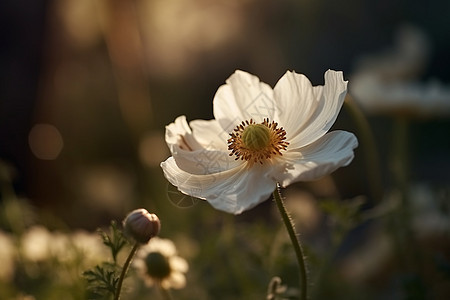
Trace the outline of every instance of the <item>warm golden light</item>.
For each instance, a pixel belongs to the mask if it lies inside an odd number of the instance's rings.
[[[157,131],[151,131],[144,135],[141,139],[139,146],[139,155],[141,162],[150,167],[159,167],[160,162],[165,159],[169,156],[169,152],[165,143],[164,136],[161,132]]]
[[[170,74],[182,74],[193,67],[193,62],[200,60],[208,51],[216,51],[228,44],[235,42],[244,30],[246,20],[244,11],[249,1],[216,1],[212,2],[198,1],[156,0],[154,1],[139,1],[139,13],[142,29],[142,34],[146,47],[146,53],[148,62],[151,67],[149,71],[156,70]]]

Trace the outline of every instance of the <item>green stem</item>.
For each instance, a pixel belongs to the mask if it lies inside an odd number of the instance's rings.
[[[277,187],[274,191],[273,195],[279,211],[284,223],[291,240],[292,244],[294,248],[297,260],[300,270],[301,297],[299,298],[302,300],[307,300],[307,274],[306,269],[302,247],[299,240],[292,220],[287,211],[281,195],[280,188],[278,184]]]
[[[123,281],[128,270],[130,264],[139,246],[139,243],[136,243],[131,250],[129,255],[126,260],[121,273],[119,279],[117,287],[114,298],[114,300],[119,300],[120,298],[120,294],[122,286]]]
[[[369,187],[374,201],[381,202],[383,195],[383,189],[379,155],[377,149],[376,141],[368,121],[364,114],[354,101],[351,96],[347,94],[344,104],[357,127],[359,132],[359,137],[365,156]]]

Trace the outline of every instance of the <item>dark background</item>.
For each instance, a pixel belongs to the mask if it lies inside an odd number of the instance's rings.
[[[396,30],[402,25],[409,24],[421,29],[430,38],[431,50],[428,66],[417,80],[436,78],[447,85],[450,81],[449,63],[450,43],[450,1],[421,1],[246,1],[244,5],[232,4],[230,16],[235,16],[239,27],[231,36],[215,46],[181,49],[182,59],[177,60],[167,51],[166,61],[185,63],[185,68],[159,63],[162,54],[145,58],[128,49],[127,22],[133,25],[136,20],[118,12],[124,11],[119,8],[133,5],[132,1],[111,1],[117,23],[107,33],[103,33],[83,44],[67,33],[64,18],[57,1],[22,1],[2,1],[0,5],[0,158],[15,170],[13,181],[17,194],[29,198],[33,204],[56,211],[78,201],[77,182],[73,177],[80,166],[109,165],[132,177],[131,183],[136,203],[143,203],[150,178],[163,182],[162,173],[157,165],[143,167],[138,155],[139,139],[147,132],[163,133],[164,126],[183,113],[190,119],[212,119],[212,99],[216,90],[236,68],[251,72],[273,86],[287,69],[306,74],[314,84],[322,84],[324,71],[330,68],[343,71],[346,78],[352,73],[357,59],[363,55],[379,52],[393,46]],[[448,172],[449,162],[448,119],[413,122],[412,158],[416,163],[410,177],[445,185],[449,179]],[[28,134],[35,123],[48,123],[56,126],[64,138],[64,148],[56,160],[40,160],[33,155],[28,144]],[[121,97],[130,97],[129,102],[137,107],[147,100],[152,112],[138,116],[135,123],[130,122],[119,103]],[[389,122],[382,118],[373,118],[374,129],[381,145],[388,140],[385,133],[390,127]],[[365,192],[365,183],[354,177],[354,182],[362,183],[343,188],[351,196]],[[197,10],[212,11],[208,1],[194,1]],[[337,125],[349,130],[352,126],[344,113]],[[63,214],[67,222],[82,226],[93,226],[88,222],[82,222]],[[125,91],[144,91],[137,96],[142,100],[133,100],[133,93],[121,94],[121,83]],[[175,17],[171,22],[178,33],[182,32],[183,24]],[[158,43],[157,34],[151,40],[143,43],[141,50]],[[78,17],[80,26],[92,19],[92,15]],[[163,144],[154,144],[158,151],[167,154]],[[210,18],[197,28],[213,26]],[[140,30],[141,38],[146,41],[145,32]],[[174,41],[180,40],[180,36],[174,35]],[[160,36],[170,39],[169,33]],[[141,18],[138,25],[147,20]],[[63,84],[57,84],[62,76]],[[121,214],[121,210],[109,213]]]

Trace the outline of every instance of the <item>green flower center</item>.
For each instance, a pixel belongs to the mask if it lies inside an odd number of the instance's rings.
[[[269,119],[265,119],[262,123],[257,124],[251,119],[240,123],[229,136],[228,143],[228,149],[231,151],[230,156],[235,155],[237,160],[239,159],[248,161],[250,165],[257,162],[262,164],[266,161],[271,159],[275,156],[282,155],[281,151],[287,150],[289,143],[285,141],[286,137],[286,132],[282,127],[278,129],[278,125],[275,121],[270,122]]]
[[[152,252],[147,255],[145,259],[145,263],[147,268],[147,272],[150,277],[161,280],[168,277],[170,275],[171,271],[170,265],[167,258],[165,256],[158,252]]]
[[[242,141],[244,145],[250,150],[258,151],[268,146],[270,142],[270,132],[268,128],[262,124],[252,124],[247,126],[244,130],[242,134]]]

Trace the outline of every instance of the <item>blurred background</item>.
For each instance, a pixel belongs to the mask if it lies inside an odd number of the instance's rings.
[[[212,100],[217,89],[237,69],[248,71],[273,87],[287,69],[305,74],[314,85],[323,84],[323,74],[327,69],[342,70],[354,101],[360,104],[374,134],[379,158],[380,186],[374,188],[367,167],[365,145],[361,145],[352,164],[317,182],[296,184],[286,191],[311,260],[311,269],[327,260],[332,279],[314,297],[320,299],[358,299],[369,290],[374,299],[442,299],[449,290],[449,248],[450,118],[450,2],[445,0],[417,1],[369,1],[253,0],[60,0],[7,1],[0,3],[0,128],[1,200],[4,207],[9,199],[25,204],[31,212],[24,217],[24,228],[38,223],[52,230],[92,230],[109,224],[111,219],[122,220],[128,211],[142,206],[159,215],[162,225],[161,236],[173,239],[191,265],[187,290],[177,295],[182,299],[262,299],[271,276],[282,273],[289,285],[296,286],[295,267],[284,255],[269,262],[265,258],[293,250],[285,245],[273,247],[281,225],[271,200],[236,218],[216,211],[206,203],[178,195],[164,178],[159,164],[170,155],[164,140],[164,127],[180,115],[186,115],[188,120],[213,118]],[[406,186],[411,195],[420,195],[420,211],[429,204],[442,215],[443,236],[431,237],[423,233],[427,250],[420,255],[426,262],[420,265],[420,270],[400,267],[385,257],[381,269],[367,271],[362,265],[387,251],[379,220],[347,224],[350,218],[375,206]],[[362,134],[350,112],[344,107],[334,128]],[[407,147],[395,146],[396,136],[398,123],[407,124]],[[365,95],[379,95],[389,103],[374,111],[366,103]],[[337,224],[343,225],[336,252],[328,253]],[[396,174],[397,161],[408,163],[406,176]],[[5,216],[1,221],[3,231],[14,232]],[[230,268],[220,259],[225,256],[237,258]],[[378,78],[367,90],[362,78]],[[432,216],[418,223],[420,229],[436,218]],[[363,252],[376,246],[382,250],[369,254]],[[430,268],[428,258],[441,264]],[[390,109],[390,96],[399,105]],[[319,272],[311,271],[313,279],[322,276]]]

